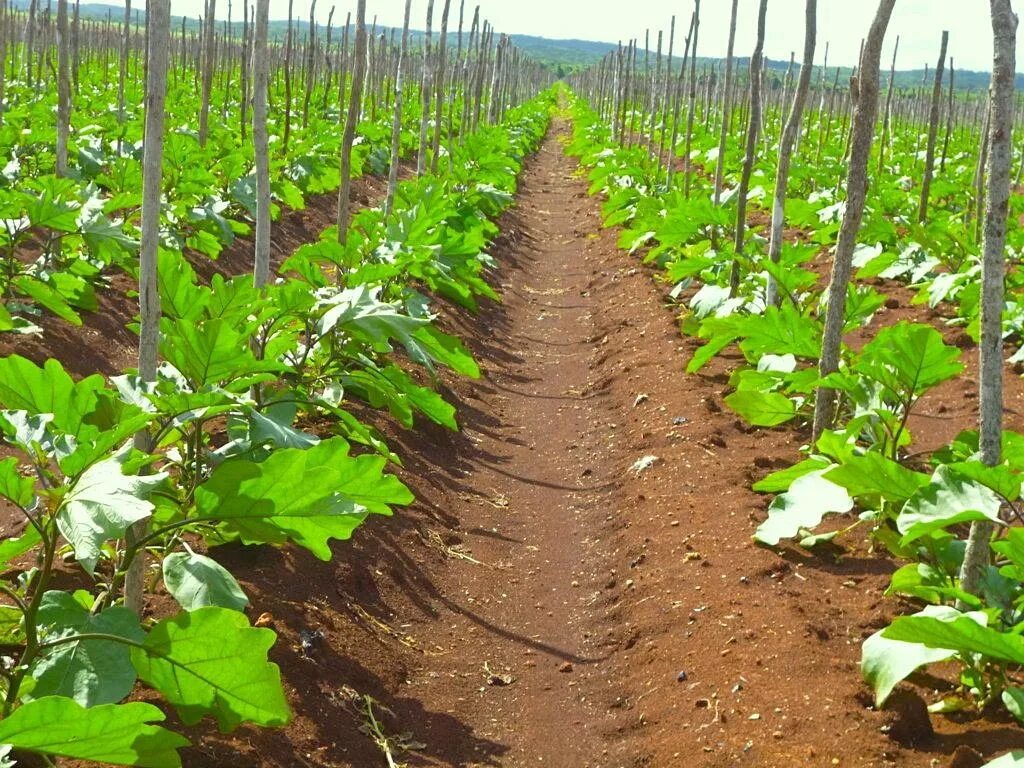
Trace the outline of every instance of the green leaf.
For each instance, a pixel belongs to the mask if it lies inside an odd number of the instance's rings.
[[[827,513],[848,513],[853,507],[853,500],[844,488],[829,481],[819,471],[796,478],[787,492],[777,497],[769,507],[768,518],[759,525],[754,535],[754,541],[771,546],[777,545],[781,539],[795,537],[801,530],[815,528]]]
[[[177,319],[194,320],[200,317],[211,300],[211,289],[199,286],[195,272],[186,259],[179,253],[161,249],[158,255],[158,284],[161,301],[161,310],[165,316]]]
[[[412,341],[405,343],[410,355],[415,360],[431,368],[431,362],[436,362],[447,366],[460,375],[475,379],[480,378],[480,370],[472,356],[459,339],[440,331],[432,325],[419,328],[413,335]]]
[[[761,493],[780,493],[786,491],[796,479],[812,472],[825,470],[832,466],[831,462],[822,457],[812,456],[790,467],[771,473],[753,485],[752,490]]]
[[[194,388],[230,383],[250,374],[264,371],[277,370],[280,366],[269,361],[257,361],[250,348],[247,336],[237,330],[232,322],[221,318],[217,318],[198,323],[184,319],[170,320],[165,318],[162,327],[161,351],[165,359],[187,378]]]
[[[87,707],[118,702],[130,693],[137,678],[131,666],[128,645],[108,640],[84,640],[59,645],[46,652],[32,668],[30,674],[35,682],[27,701],[51,695],[66,696]],[[141,643],[145,636],[134,613],[125,607],[113,607],[93,615],[68,592],[48,591],[43,595],[38,616],[38,623],[43,630],[42,640],[50,641],[85,633],[98,633],[122,637]]]
[[[991,546],[994,551],[1008,560],[1010,564],[1007,568],[1013,568],[1015,574],[1024,574],[1024,529],[1012,527],[1007,530],[1005,537],[992,542]]]
[[[19,607],[11,605],[0,605],[0,644],[9,645],[19,645],[25,641],[23,629],[23,613]]]
[[[128,236],[124,232],[121,225],[115,224],[104,216],[98,215],[86,222],[82,230],[82,236],[86,245],[95,256],[109,263],[113,262],[121,256],[137,251],[140,242]]]
[[[722,333],[711,337],[708,342],[697,349],[686,367],[686,372],[691,374],[697,372],[720,352],[726,348],[736,340],[737,335],[733,333]]]
[[[175,552],[164,558],[162,567],[164,583],[170,593],[186,611],[192,611],[207,606],[218,606],[238,611],[244,610],[248,603],[248,599],[231,573],[213,559],[190,551],[184,552]]]
[[[190,743],[180,735],[150,723],[163,722],[165,715],[153,705],[142,703],[110,704],[84,708],[71,699],[62,697],[45,697],[23,705],[0,722],[0,743],[12,745],[16,749],[52,756],[145,768],[180,768],[181,763],[176,750]]]
[[[31,478],[22,476],[18,471],[18,460],[14,456],[0,461],[0,496],[23,508],[30,506],[35,495],[35,481]]]
[[[896,325],[884,328],[862,350],[852,369],[879,382],[897,396],[919,396],[929,389],[961,372],[964,366],[959,362],[960,350],[945,344],[941,334],[929,325],[902,322]]]
[[[0,544],[0,568],[5,568],[13,560],[30,551],[41,542],[40,534],[34,526],[28,525],[20,536],[4,539]]]
[[[751,316],[744,318],[747,327],[746,338],[738,344],[749,360],[755,362],[766,354],[792,354],[799,358],[814,360],[820,355],[821,345],[822,325],[818,320],[803,314],[789,302],[780,307],[769,307],[762,316]]]
[[[308,448],[318,443],[319,439],[315,436],[292,427],[291,423],[294,418],[294,405],[290,409],[271,407],[267,409],[267,414],[252,409],[245,414],[248,422],[248,435],[251,442],[255,444],[271,443],[279,448]],[[280,415],[287,416],[287,421],[283,418],[276,418]]]
[[[955,656],[955,652],[950,650],[929,648],[913,642],[905,642],[884,637],[883,630],[873,634],[865,640],[862,647],[861,670],[863,678],[874,690],[875,706],[880,708],[884,705],[895,686],[922,666],[947,660]],[[933,613],[936,617],[944,615],[949,609],[943,606],[931,606],[925,610]]]
[[[1024,724],[1024,689],[1014,686],[1008,686],[1003,691],[1001,695],[1002,700],[1007,709],[1020,723]]]
[[[1024,751],[1012,751],[1001,756],[985,764],[982,768],[1024,768]]]
[[[724,402],[735,412],[748,422],[755,426],[771,427],[787,422],[796,416],[796,410],[794,402],[783,394],[776,392],[765,392],[754,390],[738,390],[725,397]]]
[[[12,285],[20,292],[29,297],[36,303],[71,324],[77,326],[82,326],[82,319],[61,294],[51,286],[29,275],[21,275],[12,281]]]
[[[57,522],[61,533],[74,548],[76,558],[87,572],[92,573],[100,556],[102,544],[107,540],[122,537],[131,525],[150,516],[154,506],[148,501],[148,494],[167,477],[166,473],[158,473],[146,476],[127,476],[122,473],[122,467],[129,455],[129,450],[123,450],[112,457],[95,464],[84,472],[66,495],[57,515]]]
[[[104,386],[103,378],[97,374],[75,382],[56,359],[50,357],[41,368],[22,356],[13,355],[0,359],[0,404],[9,409],[27,411],[30,415],[48,413],[54,414],[53,424],[62,431],[77,436],[86,417],[97,407],[99,390]]]
[[[896,520],[898,530],[903,534],[903,544],[909,543],[935,530],[959,523],[985,519],[1001,524],[999,513],[1001,502],[998,496],[987,487],[958,473],[947,464],[936,469],[929,484],[916,491],[904,505]]]
[[[1005,464],[990,467],[980,461],[972,460],[953,463],[948,465],[962,475],[984,485],[1009,501],[1014,501],[1019,497],[1021,489],[1021,479],[1015,471]]]
[[[397,366],[389,365],[382,369],[381,374],[406,396],[411,404],[433,421],[452,430],[458,429],[455,417],[455,408],[434,391],[418,385],[407,373]]]
[[[1024,664],[1024,638],[1018,635],[1002,632],[980,624],[969,614],[962,614],[950,621],[919,615],[898,618],[882,633],[888,639],[917,643],[930,648],[940,648],[968,654],[980,654],[991,659],[1016,664]]]
[[[880,496],[894,503],[903,503],[929,482],[927,475],[908,469],[875,451],[869,451],[860,455],[852,455],[844,459],[841,465],[829,470],[826,474],[827,479],[846,488],[852,497]]]
[[[890,595],[894,594],[915,597],[926,602],[935,603],[958,600],[974,607],[981,605],[979,599],[950,584],[949,576],[934,566],[924,563],[912,562],[896,570],[893,574],[885,594]]]
[[[244,721],[266,726],[285,726],[291,715],[281,685],[279,667],[267,661],[267,653],[277,637],[270,629],[252,628],[243,613],[218,607],[208,606],[161,621],[153,627],[141,648],[131,648],[131,658],[140,678],[161,692],[174,707],[185,724],[194,725],[207,713],[215,717],[222,732],[231,731]]]
[[[331,559],[330,539],[347,539],[369,513],[390,514],[390,504],[408,504],[413,499],[407,488],[394,477],[383,473],[387,460],[378,456],[349,456],[347,442],[336,437],[306,449],[280,449],[259,464],[239,457],[221,463],[195,493],[197,513],[201,519],[223,522],[228,529],[237,532],[246,543],[281,543],[289,539],[308,549],[322,560]]]

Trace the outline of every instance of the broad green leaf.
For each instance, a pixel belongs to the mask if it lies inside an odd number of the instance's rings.
[[[791,399],[778,392],[765,392],[754,390],[738,390],[725,397],[724,401],[731,409],[749,423],[755,426],[772,427],[786,422],[794,418],[796,414],[795,404]]]
[[[812,456],[790,467],[771,473],[752,486],[753,490],[760,493],[780,493],[786,491],[796,479],[812,472],[825,470],[833,466],[831,462],[822,457]]]
[[[52,413],[54,417],[53,424],[62,431],[74,435],[78,433],[86,416],[96,408],[98,400],[97,392],[104,387],[103,378],[97,374],[75,382],[56,359],[50,358],[40,367],[17,354],[0,359],[0,403],[7,409],[26,411],[30,414]]]
[[[408,397],[410,403],[432,420],[452,430],[458,429],[455,417],[455,408],[434,391],[416,384],[414,380],[400,368],[394,365],[389,365],[381,370],[382,375]]]
[[[480,377],[479,367],[469,352],[458,338],[441,332],[431,324],[420,328],[412,335],[412,339],[406,343],[407,350],[413,359],[431,369],[433,361],[442,364],[463,376],[475,379]]]
[[[400,305],[380,301],[378,297],[379,290],[362,285],[354,288],[344,289],[321,301],[321,305],[327,307],[320,319],[319,333],[324,336],[339,327],[350,333],[358,333],[371,343],[380,344],[394,337],[405,344],[415,331],[426,325],[428,321],[411,317],[403,311]]]
[[[930,564],[913,562],[896,570],[893,574],[885,594],[890,595],[895,594],[914,597],[930,603],[939,603],[956,600],[961,601],[972,607],[977,607],[981,604],[979,598],[951,585],[948,575]]]
[[[162,328],[161,352],[166,360],[185,376],[194,388],[230,383],[250,374],[279,369],[278,365],[268,361],[257,360],[250,349],[248,337],[236,329],[231,321],[218,318],[197,323],[189,320],[170,320],[165,318]]]
[[[22,534],[16,537],[4,539],[0,544],[0,569],[5,569],[11,561],[30,551],[42,541],[37,529],[31,525],[27,525]]]
[[[29,507],[35,496],[35,481],[31,478],[21,475],[18,471],[18,460],[14,456],[0,461],[0,496],[23,508]]]
[[[153,627],[141,648],[131,648],[131,658],[140,678],[159,691],[174,707],[185,724],[192,725],[208,714],[215,717],[222,732],[231,731],[244,721],[266,726],[281,726],[289,722],[291,714],[282,689],[278,666],[267,661],[267,652],[276,639],[275,633],[268,629],[251,627],[245,615],[239,612],[214,606],[208,606],[161,621]]]
[[[995,660],[1017,664],[1024,664],[1024,638],[1018,635],[999,631],[980,624],[968,613],[949,620],[941,620],[933,617],[918,615],[898,618],[881,633],[888,639],[917,643],[932,648],[948,649],[960,653],[977,653]]]
[[[130,662],[129,649],[126,644],[105,640],[84,640],[59,645],[45,653],[29,672],[35,682],[28,700],[54,695],[66,696],[87,707],[118,702],[130,693],[137,678]],[[50,641],[86,633],[97,633],[122,637],[141,643],[145,635],[134,612],[118,605],[93,615],[68,592],[48,591],[43,595],[38,616],[43,640]]]
[[[10,744],[16,749],[52,756],[145,768],[180,768],[181,764],[177,749],[188,746],[189,742],[181,736],[162,727],[150,724],[165,720],[165,715],[153,705],[143,703],[109,704],[85,708],[68,697],[50,696],[22,705],[0,722],[0,744]]]
[[[213,559],[190,551],[184,552],[175,552],[164,558],[162,567],[164,583],[170,593],[186,611],[191,611],[207,606],[218,606],[242,612],[248,603],[248,599],[231,573]]]
[[[80,316],[60,293],[50,285],[28,275],[20,275],[11,284],[20,292],[29,297],[38,304],[72,325],[81,326],[83,321]]]
[[[273,418],[277,415],[276,410],[272,407],[267,409],[267,415],[259,411],[251,410],[245,415],[248,421],[248,435],[251,442],[255,444],[262,444],[268,442],[280,448],[308,448],[318,443],[320,439],[315,436],[297,429],[291,426],[291,421],[294,416],[294,408],[287,422]]]
[[[964,366],[959,360],[961,350],[945,344],[940,333],[929,325],[902,322],[896,325],[884,328],[863,348],[853,368],[856,372],[874,379],[898,396],[919,396],[929,389],[961,372]]]
[[[309,449],[283,449],[273,452],[265,461],[257,463],[241,458],[229,459],[216,468],[207,481],[198,488],[195,495],[198,517],[213,521],[222,521],[229,530],[236,531],[247,543],[281,543],[289,539],[305,547],[324,560],[331,558],[330,539],[348,539],[368,513],[391,514],[390,505],[410,503],[412,497],[408,490],[396,477],[382,473],[387,463],[383,457],[366,455],[355,457],[348,455],[348,444],[339,438],[322,441]]]
[[[929,484],[917,490],[904,505],[896,519],[897,527],[903,535],[903,543],[909,543],[935,530],[959,523],[985,519],[1000,523],[999,512],[1002,503],[997,495],[987,487],[958,473],[947,464],[936,469]]]
[[[875,707],[882,708],[895,686],[922,666],[947,660],[955,656],[955,651],[929,648],[919,644],[888,639],[880,631],[873,634],[865,640],[862,647],[861,670],[863,678],[874,690]]]
[[[875,451],[869,451],[860,455],[852,455],[844,459],[841,465],[827,471],[825,477],[829,480],[844,487],[852,497],[880,496],[894,503],[903,503],[929,482],[927,475],[908,469]]]
[[[201,316],[211,299],[211,290],[198,285],[195,272],[187,261],[180,253],[161,249],[158,255],[158,279],[161,302],[161,310],[165,316],[177,319],[194,320]]]
[[[1019,475],[1007,465],[988,466],[979,461],[966,461],[949,464],[950,467],[960,474],[975,481],[989,488],[1009,501],[1014,501],[1019,497],[1021,489],[1021,480]]]
[[[818,525],[826,514],[849,512],[853,507],[853,500],[844,488],[825,479],[820,471],[804,475],[794,480],[787,492],[777,497],[769,507],[768,518],[759,525],[754,535],[755,541],[771,546],[777,545],[781,539],[794,537],[803,529],[811,529]]]
[[[123,450],[112,457],[95,464],[84,472],[65,497],[56,517],[61,534],[74,548],[76,558],[87,572],[92,573],[100,556],[102,544],[108,540],[122,537],[131,525],[150,516],[154,507],[148,500],[149,493],[167,477],[166,473],[158,473],[146,476],[126,475],[122,474],[122,466],[129,456],[129,451]]]
[[[1024,574],[1024,528],[1010,527],[1004,537],[992,542],[991,547],[995,552],[1008,560],[1010,565],[1005,567],[1013,570],[1013,575],[1019,575]]]
[[[747,328],[744,339],[739,345],[749,361],[756,362],[767,354],[791,354],[799,358],[814,360],[820,355],[822,327],[821,323],[814,318],[803,314],[788,302],[781,307],[769,307],[762,316],[751,316],[744,318]]]

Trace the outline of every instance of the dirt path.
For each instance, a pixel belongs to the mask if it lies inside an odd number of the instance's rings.
[[[595,630],[594,605],[599,588],[595,571],[604,554],[595,552],[597,533],[608,514],[608,492],[617,472],[605,434],[609,405],[594,393],[594,371],[590,368],[599,306],[586,287],[590,276],[582,257],[593,208],[553,132],[525,171],[515,212],[503,222],[503,237],[496,246],[498,260],[511,266],[502,279],[503,305],[488,313],[489,347],[481,356],[486,378],[472,387],[472,401],[464,401],[464,437],[471,449],[461,456],[451,515],[474,524],[467,532],[472,556],[487,566],[460,568],[447,588],[449,617],[437,621],[429,641],[453,652],[447,676],[427,666],[409,681],[425,697],[436,700],[462,721],[473,723],[476,736],[500,746],[502,766],[541,765],[565,768],[600,766],[601,740],[596,732],[606,708],[588,694],[600,686],[602,662],[609,654],[607,639]],[[430,742],[434,735],[424,732],[417,735]],[[499,677],[489,679],[485,667]]]

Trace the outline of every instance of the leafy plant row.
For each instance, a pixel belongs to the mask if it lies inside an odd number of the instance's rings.
[[[81,311],[97,311],[96,289],[103,287],[110,267],[135,275],[142,199],[143,111],[142,79],[127,79],[126,105],[119,110],[116,73],[98,64],[81,68],[72,115],[69,171],[65,177],[56,176],[54,151],[56,90],[37,87],[18,77],[4,82],[6,101],[0,126],[0,276],[0,332],[40,333],[36,318],[48,311],[75,325],[81,325]],[[212,93],[213,109],[221,114],[203,144],[192,124],[201,104],[190,70],[168,83],[168,131],[164,141],[162,230],[168,246],[214,259],[239,236],[248,235],[255,217],[256,195],[253,144],[231,124],[239,109],[237,88],[229,78],[216,84]],[[273,113],[268,126],[276,140],[271,143],[272,214],[276,218],[282,209],[302,210],[310,197],[336,191],[340,182],[338,162],[341,140],[339,104],[346,103],[346,93],[325,93],[320,83],[310,96],[316,106],[300,125],[296,119],[287,143],[280,141],[282,115]],[[361,122],[352,156],[352,177],[368,172],[385,176],[390,160],[391,115],[374,104]],[[399,145],[403,155],[416,147],[421,105],[413,99],[404,112]],[[461,130],[461,109],[452,104],[452,130]],[[278,82],[271,89],[272,98],[283,99]]]
[[[355,217],[344,249],[329,230],[319,242],[300,247],[282,266],[278,279],[260,291],[247,276],[201,284],[177,248],[160,250],[161,364],[156,382],[144,383],[131,371],[107,380],[98,374],[76,381],[53,359],[40,366],[15,355],[0,360],[0,427],[16,453],[0,461],[0,497],[27,521],[23,533],[1,542],[0,639],[12,661],[0,671],[4,699],[0,735],[8,759],[17,752],[157,768],[180,765],[186,739],[161,725],[165,713],[149,703],[124,703],[140,683],[156,690],[187,726],[211,716],[224,732],[244,723],[281,727],[291,718],[277,668],[267,657],[276,633],[249,624],[243,586],[207,552],[223,543],[302,546],[324,561],[332,556],[331,540],[346,540],[369,515],[386,515],[412,500],[409,490],[386,469],[393,456],[379,433],[349,412],[354,401],[385,409],[409,427],[417,414],[455,430],[454,410],[430,385],[441,365],[468,377],[479,373],[462,342],[438,329],[430,304],[435,295],[473,310],[479,297],[497,298],[485,280],[495,217],[511,203],[521,163],[545,132],[553,97],[550,93],[509,112],[503,124],[483,127],[454,150],[450,170],[401,183],[391,218],[371,208]],[[134,559],[149,557],[148,587],[162,585],[182,609],[175,615],[145,622],[121,604],[122,584]],[[76,590],[60,589],[54,576],[62,563],[77,563]]]
[[[812,548],[863,526],[874,544],[906,564],[894,573],[887,593],[924,605],[915,615],[900,617],[864,642],[862,672],[882,707],[896,685],[926,665],[953,661],[960,671],[959,686],[930,707],[933,712],[981,711],[997,703],[1024,723],[1024,532],[1009,523],[1020,518],[1021,475],[1024,470],[1024,436],[1005,431],[1002,463],[992,468],[981,463],[977,431],[964,431],[951,444],[924,457],[910,454],[909,418],[925,394],[963,371],[961,353],[928,324],[902,322],[879,330],[860,349],[844,346],[839,371],[823,379],[818,371],[824,317],[818,274],[810,263],[821,248],[833,245],[843,204],[836,189],[821,189],[822,167],[794,166],[795,184],[818,184],[804,199],[797,190],[786,205],[787,219],[802,228],[804,244],[785,243],[779,263],[768,260],[764,241],[756,236],[737,254],[729,234],[736,217],[734,190],[726,190],[722,205],[712,203],[710,182],[700,171],[700,158],[713,156],[714,137],[696,130],[688,164],[695,169],[692,194],[685,193],[678,177],[669,181],[643,145],[621,146],[586,103],[576,101],[574,139],[567,149],[587,167],[591,194],[602,194],[605,225],[622,227],[619,246],[654,266],[683,306],[680,329],[703,342],[686,368],[692,374],[725,350],[738,350],[743,360],[731,373],[726,404],[750,424],[765,428],[808,420],[815,393],[822,387],[838,392],[838,427],[824,433],[795,465],[760,480],[753,489],[777,495],[753,538],[771,547],[788,538]],[[858,261],[862,276],[908,277],[919,286],[922,299],[956,302],[958,321],[976,335],[978,304],[978,242],[963,213],[974,204],[961,166],[933,191],[940,201],[932,224],[911,224],[914,202],[903,179],[893,185],[881,180],[869,198]],[[965,548],[965,523],[986,519],[998,526],[995,554],[979,595],[962,590],[958,581]],[[845,332],[866,327],[886,297],[866,284],[852,284],[846,301]],[[857,510],[852,525],[818,531],[825,518]],[[1008,335],[1017,332],[1016,300],[1008,302],[1004,323]],[[769,277],[776,281],[782,298],[777,307],[765,301]],[[905,168],[913,164],[901,143],[892,162]],[[1020,233],[1011,229],[1010,245],[1019,244]],[[754,173],[758,180],[767,175],[763,164]],[[999,766],[1021,758],[1009,754]],[[952,161],[967,166],[962,154]]]

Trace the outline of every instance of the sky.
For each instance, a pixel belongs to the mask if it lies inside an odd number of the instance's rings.
[[[611,42],[636,37],[642,40],[646,29],[652,30],[652,50],[655,45],[658,28],[667,31],[672,14],[677,14],[677,42],[681,42],[689,23],[693,0],[466,0],[467,29],[474,5],[479,4],[482,17],[493,23],[499,32]],[[936,65],[942,30],[950,30],[949,52],[958,68],[988,71],[991,67],[992,37],[988,0],[897,0],[883,50],[883,68],[888,66],[896,36],[900,36],[897,69],[916,69]],[[861,39],[866,35],[877,7],[876,0],[818,0],[817,63],[822,63],[826,41],[829,45],[829,64],[851,66],[856,63]],[[787,59],[794,50],[799,57],[803,46],[804,0],[768,0],[765,54],[773,59]],[[726,55],[730,0],[702,0],[698,55],[717,57]],[[749,56],[754,44],[758,0],[739,0],[736,48],[737,56]],[[405,0],[367,0],[368,23],[376,13],[379,24],[401,26]],[[355,7],[355,0],[317,0],[317,17],[325,23],[331,4],[336,5],[335,22]],[[172,13],[196,16],[202,13],[203,0],[172,0]],[[424,28],[428,0],[412,0],[413,27]],[[271,19],[287,18],[288,0],[270,0]],[[293,0],[295,18],[308,19],[311,0]],[[1018,71],[1024,68],[1024,24],[1018,33]],[[227,17],[227,0],[217,0],[217,18]],[[459,0],[452,0],[451,27],[457,24]],[[435,0],[435,29],[439,23],[442,0]],[[235,18],[240,18],[243,0],[233,0]],[[1024,0],[1012,0],[1016,12],[1024,11]]]

